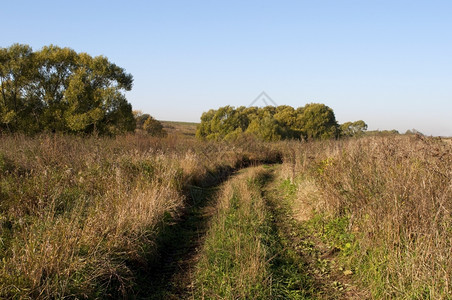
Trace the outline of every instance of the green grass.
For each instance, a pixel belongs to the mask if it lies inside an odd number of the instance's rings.
[[[268,248],[263,242],[269,230],[261,210],[257,211],[258,207],[262,208],[263,204],[257,193],[249,190],[252,183],[242,181],[246,179],[246,174],[240,175],[241,180],[236,179],[226,185],[219,199],[220,203],[218,214],[212,221],[205,242],[203,252],[197,267],[194,292],[195,298],[204,299],[220,298],[225,299],[248,298],[265,298],[270,296],[271,292],[269,288],[270,280],[268,265],[264,263],[268,256]]]
[[[275,247],[275,249],[281,249],[281,256],[285,262],[285,266],[275,268],[275,274],[282,272],[284,278],[294,281],[301,285],[305,297],[312,299],[342,299],[347,298],[345,286],[337,274],[333,272],[336,267],[335,262],[325,256],[333,247],[320,244],[315,235],[318,231],[319,226],[311,221],[300,222],[294,216],[294,207],[296,203],[298,186],[289,180],[276,177],[270,185],[265,190],[266,199],[274,221],[274,230],[278,238],[280,245]],[[286,289],[292,285],[288,281],[286,286],[281,288]],[[289,297],[290,293],[286,293],[285,298]]]
[[[263,187],[271,180],[271,171],[267,168],[251,169],[228,182],[219,196],[219,207],[217,216],[213,219],[209,229],[195,275],[194,290],[194,299],[303,299],[310,298],[312,286],[305,268],[305,263],[295,250],[291,248],[289,241],[278,228],[278,223],[262,192]]]

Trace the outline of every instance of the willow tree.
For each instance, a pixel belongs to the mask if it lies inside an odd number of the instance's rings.
[[[1,91],[0,112],[0,128],[5,128],[9,130],[14,130],[18,128],[31,125],[32,118],[36,118],[36,111],[40,111],[42,104],[33,88],[33,80],[36,68],[33,53],[31,47],[24,45],[15,44],[8,48],[0,48],[0,87]]]

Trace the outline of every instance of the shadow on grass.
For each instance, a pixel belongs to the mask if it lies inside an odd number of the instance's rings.
[[[136,274],[137,282],[136,296],[133,298],[142,299],[179,299],[183,298],[190,293],[190,272],[197,253],[197,249],[202,242],[202,237],[204,236],[210,215],[206,208],[214,206],[216,186],[204,188],[192,186],[188,189],[190,195],[186,210],[182,216],[176,220],[167,220],[166,223],[162,224],[155,242],[158,244],[157,254],[152,257],[146,270],[142,270]]]

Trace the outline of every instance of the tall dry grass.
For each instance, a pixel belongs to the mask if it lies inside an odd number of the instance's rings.
[[[156,247],[154,238],[164,223],[175,219],[183,212],[185,202],[184,188],[189,184],[200,184],[207,181],[214,182],[223,170],[230,170],[247,161],[262,159],[273,153],[251,144],[246,147],[228,144],[202,144],[190,139],[179,139],[173,136],[163,139],[135,135],[107,138],[46,135],[31,137],[17,136],[0,136],[0,297],[11,298],[61,298],[69,296],[84,297],[120,297],[132,294],[135,287],[133,268],[146,269]]]
[[[286,176],[298,180],[300,201],[305,201],[301,183],[314,182],[319,194],[314,204],[305,208],[315,207],[316,213],[322,215],[324,224],[345,224],[335,220],[347,220],[341,237],[353,237],[354,243],[345,245],[342,249],[349,248],[344,253],[345,258],[357,272],[359,280],[370,289],[374,298],[387,298],[440,299],[449,298],[452,290],[452,146],[438,138],[414,137],[377,137],[305,144],[294,143],[291,151],[286,151],[284,172]]]

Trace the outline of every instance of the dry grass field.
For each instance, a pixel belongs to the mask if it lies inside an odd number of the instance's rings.
[[[188,184],[207,184],[244,163],[268,157],[259,146],[259,151],[226,144],[202,144],[192,140],[180,140],[173,136],[163,139],[134,135],[106,138],[47,135],[32,137],[16,136],[0,136],[0,295],[4,297],[59,298],[70,295],[93,297],[101,295],[125,295],[131,293],[134,286],[133,265],[145,268],[156,247],[154,239],[160,227],[181,215],[185,205],[185,190]]]
[[[327,241],[337,253],[344,269],[351,270],[361,285],[370,291],[372,298],[431,299],[448,299],[451,292],[452,256],[452,148],[449,142],[439,138],[427,138],[419,136],[395,136],[391,137],[371,137],[359,139],[292,145],[292,151],[285,158],[283,175],[293,182],[296,191],[295,210],[299,219],[307,226],[314,226],[317,235]]]
[[[285,142],[265,143],[246,138],[231,143],[198,141],[194,137],[195,124],[164,122],[168,137],[155,138],[140,134],[119,136],[115,138],[70,136],[51,134],[29,137],[21,135],[0,135],[0,297],[5,298],[32,298],[49,299],[69,297],[88,298],[154,298],[139,291],[143,288],[142,274],[151,277],[156,262],[175,258],[162,257],[159,235],[175,224],[186,222],[197,208],[191,201],[193,188],[215,187],[235,171],[254,164],[283,162],[271,167],[273,171],[251,169],[226,183],[209,210],[213,215],[196,243],[200,255],[190,258],[190,287],[176,297],[199,298],[257,297],[271,299],[275,294],[285,298],[356,298],[447,299],[451,292],[452,254],[452,149],[449,141],[418,136],[369,137],[313,142]],[[269,183],[275,192],[267,192]],[[160,296],[172,293],[159,291]]]

